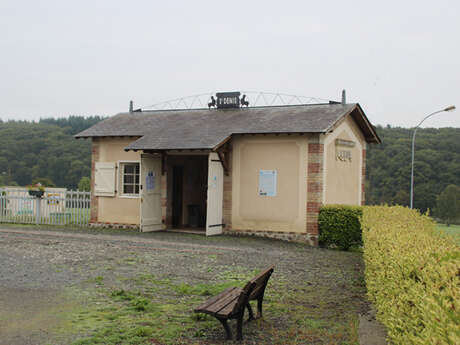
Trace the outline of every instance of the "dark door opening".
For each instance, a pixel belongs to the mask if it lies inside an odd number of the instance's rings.
[[[169,221],[167,225],[174,229],[193,231],[203,231],[206,226],[207,203],[208,171],[208,155],[168,155],[167,177],[167,212]]]
[[[183,166],[174,166],[173,171],[172,206],[172,227],[181,227],[184,223],[182,218],[183,210]]]

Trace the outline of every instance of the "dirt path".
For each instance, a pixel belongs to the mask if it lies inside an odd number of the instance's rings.
[[[168,282],[168,290],[195,286],[233,279],[239,280],[249,271],[260,269],[271,263],[276,264],[272,293],[279,294],[280,288],[290,292],[283,297],[283,303],[299,303],[294,300],[300,297],[308,310],[308,315],[297,315],[300,321],[308,316],[322,320],[326,323],[348,324],[350,317],[357,320],[358,314],[367,312],[369,308],[364,296],[362,274],[363,268],[360,254],[327,250],[296,244],[264,239],[224,236],[209,238],[197,235],[166,233],[155,233],[145,234],[132,232],[78,231],[5,227],[0,230],[0,344],[11,345],[34,344],[70,344],[73,340],[92,333],[91,325],[84,329],[77,327],[82,319],[72,319],[80,309],[101,290],[122,289],[126,291],[151,291],[150,286],[139,283],[139,277],[155,277],[155,281]],[[273,314],[273,322],[290,324],[281,312],[280,316]],[[216,326],[214,333],[200,336],[221,339],[221,330]],[[273,307],[285,308],[272,297]],[[318,336],[319,340],[308,343],[329,344]],[[258,329],[253,328],[253,337],[258,338]],[[201,343],[201,338],[194,338],[193,343]],[[177,294],[167,298],[177,299]],[[192,343],[191,339],[182,343]]]
[[[73,307],[72,301],[62,294],[61,290],[47,289],[17,288],[3,288],[1,289],[0,302],[0,344],[4,345],[23,344],[35,345],[47,340],[49,336],[49,331],[58,327],[63,323],[62,315]]]

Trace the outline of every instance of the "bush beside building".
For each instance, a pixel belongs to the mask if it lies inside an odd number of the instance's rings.
[[[320,211],[318,220],[319,232],[319,243],[323,246],[335,246],[343,250],[347,250],[353,246],[362,245],[361,217],[363,208],[359,206],[333,205],[322,206]]]

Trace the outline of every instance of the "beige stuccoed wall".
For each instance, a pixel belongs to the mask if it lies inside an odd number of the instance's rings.
[[[353,119],[348,115],[333,131],[326,136],[324,140],[325,153],[324,166],[324,183],[323,188],[324,204],[338,204],[361,205],[362,192],[361,188],[362,184],[362,150],[366,148],[366,143],[362,134]],[[351,161],[342,161],[336,158],[336,152],[342,150],[351,151]],[[335,139],[341,139],[355,142],[355,147],[336,146]]]
[[[140,197],[126,197],[120,196],[120,169],[117,170],[117,177],[116,188],[117,192],[115,197],[98,197],[98,222],[103,222],[127,224],[134,224],[138,225],[140,222]],[[135,140],[135,138],[105,138],[98,139],[99,147],[99,162],[115,162],[119,166],[119,162],[140,162],[140,152],[124,151],[125,147]]]
[[[233,141],[232,166],[232,227],[233,231],[244,230],[306,233],[306,207],[307,143],[307,136],[299,136],[295,135],[289,136],[272,136],[239,137],[235,137]],[[273,197],[260,196],[258,192],[260,170],[277,170],[277,195]]]

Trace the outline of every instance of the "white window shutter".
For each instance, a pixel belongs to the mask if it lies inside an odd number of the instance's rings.
[[[96,162],[95,167],[95,185],[94,196],[115,196],[115,188],[116,170],[116,166],[114,162],[108,162],[110,163],[102,162]]]

